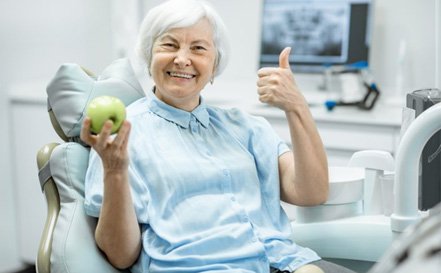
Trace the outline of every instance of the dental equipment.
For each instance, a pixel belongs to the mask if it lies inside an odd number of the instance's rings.
[[[420,158],[424,146],[433,134],[441,129],[441,104],[438,103],[425,111],[412,122],[404,134],[401,140],[397,151],[394,188],[395,197],[394,206],[394,212],[391,216],[391,228],[393,232],[400,233],[404,231],[409,226],[420,220],[422,216],[418,208],[418,174]]]

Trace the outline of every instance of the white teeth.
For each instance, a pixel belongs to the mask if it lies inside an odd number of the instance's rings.
[[[178,73],[174,72],[170,72],[170,74],[169,72],[170,76],[175,77],[177,77],[189,79],[193,78],[193,75],[189,74]]]

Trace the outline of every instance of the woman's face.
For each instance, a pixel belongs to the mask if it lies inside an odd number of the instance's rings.
[[[213,76],[216,56],[216,51],[213,40],[212,26],[207,19],[202,19],[192,26],[188,27],[171,29],[156,39],[152,51],[152,62],[150,67],[153,79],[156,85],[156,96],[161,100],[174,107],[189,111],[191,111],[199,105],[199,93],[210,80]]]

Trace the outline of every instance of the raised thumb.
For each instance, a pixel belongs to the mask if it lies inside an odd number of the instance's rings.
[[[289,58],[290,53],[291,51],[291,47],[287,47],[283,49],[279,56],[279,67],[281,68],[290,69]]]

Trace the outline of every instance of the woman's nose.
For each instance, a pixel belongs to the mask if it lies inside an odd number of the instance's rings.
[[[191,63],[190,55],[189,54],[188,50],[182,49],[181,49],[177,51],[174,61],[174,63],[180,67],[185,67],[190,65]]]

